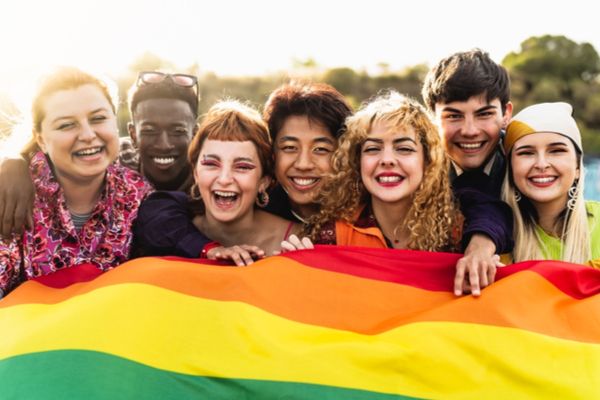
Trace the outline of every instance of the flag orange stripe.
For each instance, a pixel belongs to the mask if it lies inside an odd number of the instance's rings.
[[[523,271],[486,289],[480,298],[465,297],[452,300],[453,295],[444,292],[428,291],[409,286],[367,279],[306,267],[292,260],[282,260],[274,257],[248,268],[234,268],[207,266],[183,261],[171,261],[159,259],[137,259],[91,282],[73,285],[61,290],[52,289],[33,282],[19,289],[0,304],[0,308],[26,303],[53,304],[101,287],[131,282],[144,283],[196,297],[225,301],[238,301],[250,304],[288,319],[310,324],[366,334],[377,334],[409,323],[427,321],[448,321],[473,323],[518,328],[562,338],[596,343],[600,343],[600,322],[594,325],[589,317],[600,308],[600,296],[575,301],[535,272]],[[211,285],[202,284],[209,281]]]

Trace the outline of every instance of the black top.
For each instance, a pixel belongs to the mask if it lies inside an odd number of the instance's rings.
[[[277,184],[269,193],[270,200],[264,210],[268,212],[290,221],[302,223],[291,211],[291,206],[290,201],[288,195],[285,191],[281,185]]]
[[[142,203],[139,209],[137,218],[133,226],[134,234],[132,252],[132,257],[149,256],[158,256],[171,255],[189,258],[198,258],[202,250],[211,240],[196,228],[192,221],[193,215],[189,207],[188,197],[186,193],[174,191],[158,191],[149,195]]]
[[[496,250],[498,254],[509,252],[513,249],[513,222],[512,211],[508,205],[500,200],[501,189],[506,167],[505,158],[499,147],[493,156],[493,160],[489,175],[484,172],[483,167],[475,170],[465,171],[458,177],[453,166],[450,172],[450,176],[453,192],[460,203],[460,207],[465,219],[462,243],[464,249],[474,233],[481,233],[486,235],[496,244]]]

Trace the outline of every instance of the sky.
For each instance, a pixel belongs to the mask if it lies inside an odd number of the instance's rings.
[[[140,54],[151,52],[183,68],[197,62],[201,72],[211,71],[221,75],[253,75],[285,70],[296,60],[314,59],[323,68],[342,66],[376,71],[378,63],[387,63],[392,70],[423,63],[432,64],[452,52],[479,47],[487,51],[499,62],[509,51],[518,51],[521,42],[531,36],[547,34],[564,35],[578,42],[590,42],[600,52],[600,4],[586,0],[552,1],[505,0],[486,2],[470,0],[430,1],[368,0],[278,0],[225,0],[217,1],[195,0],[107,0],[99,1],[77,0],[4,0],[0,6],[0,91],[18,96],[29,91],[35,76],[54,65],[74,65],[113,75],[121,74]]]

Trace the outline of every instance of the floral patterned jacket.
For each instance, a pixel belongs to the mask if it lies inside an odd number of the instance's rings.
[[[39,152],[30,161],[30,172],[35,189],[33,220],[33,228],[20,235],[0,240],[0,298],[23,281],[82,263],[90,263],[104,271],[116,266],[128,259],[132,237],[131,225],[136,218],[140,203],[152,189],[140,174],[116,163],[108,167],[105,180],[105,187],[101,196],[89,219],[78,233],[75,229],[60,185],[53,175],[51,166],[43,153]]]

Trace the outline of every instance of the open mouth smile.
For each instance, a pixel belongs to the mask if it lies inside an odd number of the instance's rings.
[[[216,191],[212,191],[212,194],[214,201],[218,208],[225,210],[230,209],[234,206],[239,197],[239,194],[235,192],[215,190]]]
[[[403,176],[396,174],[381,174],[377,176],[376,175],[375,179],[379,185],[389,187],[396,186],[400,184],[405,178]]]
[[[96,146],[98,147],[93,147],[85,149],[80,150],[73,152],[73,155],[77,157],[88,157],[96,155],[100,153],[104,150],[104,146]]]
[[[477,151],[484,147],[486,143],[486,141],[482,141],[478,142],[472,142],[468,143],[464,142],[456,143],[454,144],[462,150],[468,152],[472,152]]]
[[[542,187],[544,187],[551,186],[558,178],[555,176],[545,176],[543,177],[531,177],[527,179],[535,186]]]
[[[313,188],[317,185],[320,180],[320,178],[314,177],[290,177],[289,179],[293,185],[297,190],[309,190]]]
[[[167,157],[152,157],[152,161],[157,164],[160,165],[169,165],[174,163],[176,159],[175,157],[171,156]]]

